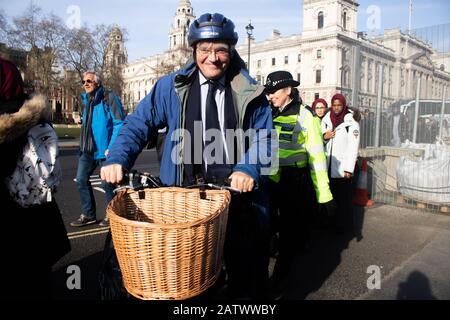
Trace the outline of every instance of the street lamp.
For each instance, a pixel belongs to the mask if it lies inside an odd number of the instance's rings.
[[[248,59],[247,66],[248,72],[250,75],[250,48],[251,40],[254,28],[251,24],[251,19],[250,22],[245,28],[248,36]]]

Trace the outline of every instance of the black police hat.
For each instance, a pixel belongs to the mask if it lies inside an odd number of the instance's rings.
[[[267,77],[267,78],[265,86],[265,92],[268,93],[273,93],[278,90],[289,86],[296,87],[300,85],[300,83],[299,82],[294,80],[292,75],[290,72],[284,71],[277,71],[270,73]]]

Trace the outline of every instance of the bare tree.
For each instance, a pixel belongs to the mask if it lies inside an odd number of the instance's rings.
[[[79,82],[81,81],[83,73],[88,70],[95,70],[102,78],[105,86],[114,90],[117,94],[121,95],[123,83],[121,65],[108,65],[106,57],[110,48],[108,47],[110,34],[113,27],[112,25],[95,25],[92,30],[85,26],[79,29],[66,30],[64,41],[62,48],[62,59],[63,65],[72,70],[75,70],[79,77],[78,81],[70,84],[66,82],[74,81],[74,77],[67,78],[65,85],[70,85],[71,91],[78,92],[80,89]],[[126,30],[121,31],[126,35]]]
[[[163,76],[173,72],[183,67],[192,55],[192,49],[189,47],[183,47],[171,52],[166,52],[166,57],[162,60],[154,67],[152,69],[157,79],[161,78]]]
[[[43,19],[38,26],[40,33],[41,40],[44,52],[41,56],[42,58],[39,69],[42,71],[42,75],[44,92],[52,91],[55,86],[59,86],[59,83],[62,77],[61,70],[59,67],[59,62],[61,58],[63,42],[64,40],[63,34],[65,30],[65,26],[60,18],[52,14],[50,16]]]
[[[7,17],[3,9],[0,9],[0,43],[5,43],[3,44],[9,45],[9,37],[10,27],[7,20]]]
[[[60,73],[58,69],[60,57],[60,49],[63,43],[63,36],[65,27],[61,19],[54,15],[43,17],[41,8],[31,2],[29,6],[21,16],[13,19],[13,25],[11,29],[8,33],[14,44],[19,48],[28,52],[27,63],[25,74],[25,78],[28,82],[28,86],[32,87],[35,91],[43,93],[50,96],[55,85],[57,85],[60,79]]]
[[[41,42],[40,31],[38,27],[40,22],[42,18],[42,9],[34,4],[32,1],[26,9],[22,15],[13,19],[13,28],[11,31],[11,37],[14,41],[18,47],[26,50],[30,50],[34,47],[42,47]]]
[[[116,25],[111,25],[107,26],[103,25],[97,25],[94,30],[93,34],[96,35],[95,39],[97,55],[97,60],[102,62],[101,67],[101,73],[105,86],[113,90],[120,96],[122,96],[123,86],[124,85],[122,71],[123,64],[127,63],[124,58],[115,46],[116,43],[113,37],[115,34],[112,29],[118,28],[122,37],[122,41],[126,42],[127,36],[127,30]]]
[[[62,56],[61,58],[63,65],[76,71],[79,77],[81,81],[83,72],[94,69],[95,65],[95,60],[93,56],[92,48],[94,44],[94,40],[90,31],[86,26],[79,29],[66,30],[62,50]]]
[[[76,97],[77,101],[77,105],[81,106],[82,104],[80,96],[82,89],[81,81],[83,77],[83,73],[88,70],[95,70],[95,61],[91,47],[95,44],[90,30],[85,26],[79,29],[65,29],[63,44],[61,48],[61,64],[63,65],[64,73],[64,77],[62,83],[62,90],[70,96]]]
[[[112,64],[108,64],[107,57],[110,49],[109,38],[114,25],[96,25],[91,28],[86,25],[80,28],[68,29],[60,18],[52,14],[43,14],[41,8],[31,1],[23,14],[12,19],[12,24],[8,25],[8,19],[5,13],[0,9],[0,42],[6,42],[22,52],[26,55],[24,72],[26,85],[38,92],[44,93],[50,98],[60,102],[62,97],[69,100],[76,96],[77,101],[76,105],[81,105],[80,94],[82,90],[81,83],[83,73],[88,70],[94,70],[101,75],[106,86],[110,87],[120,95],[122,90],[123,82],[121,69],[126,60]],[[127,31],[122,29],[122,34],[126,37]]]
[[[94,57],[95,69],[98,70],[104,70],[106,62],[106,55],[108,48],[109,41],[109,37],[113,27],[112,25],[106,25],[102,24],[94,26],[91,32],[93,40],[93,51],[92,53]]]

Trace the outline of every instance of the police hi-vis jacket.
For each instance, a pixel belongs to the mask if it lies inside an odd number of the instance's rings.
[[[329,140],[324,140],[326,148],[327,164],[330,169],[330,174],[331,178],[344,178],[344,172],[348,172],[353,174],[357,158],[360,138],[360,128],[358,122],[354,120],[352,111],[351,111],[347,114],[346,114],[342,123],[335,128],[336,132],[335,137]],[[330,116],[332,110],[326,114],[322,120],[322,133],[332,130],[332,124]],[[330,166],[330,161],[331,163],[331,169]]]
[[[313,184],[316,194],[317,203],[326,203],[333,199],[329,186],[325,155],[319,119],[313,115],[311,111],[306,107],[298,102],[291,102],[280,114],[274,117],[273,122],[278,135],[279,143],[278,157],[280,167],[291,166],[296,166],[300,168],[309,166]],[[279,182],[280,172],[278,171],[269,177],[275,182]]]

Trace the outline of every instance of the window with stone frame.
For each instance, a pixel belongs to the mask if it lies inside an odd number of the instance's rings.
[[[323,29],[324,25],[324,15],[322,11],[321,10],[318,14],[318,29]]]
[[[320,84],[322,79],[322,71],[323,70],[319,69],[317,70],[316,71],[316,84]]]
[[[318,49],[316,53],[316,55],[318,59],[322,58],[322,50],[320,49]]]

